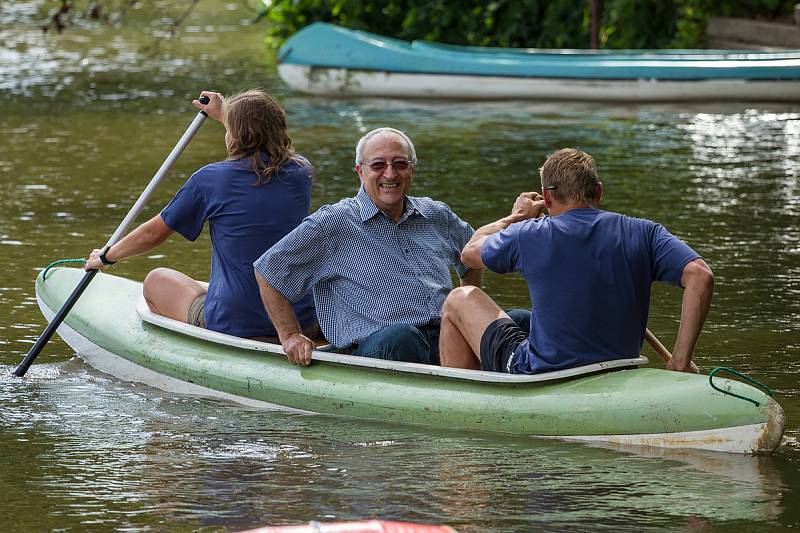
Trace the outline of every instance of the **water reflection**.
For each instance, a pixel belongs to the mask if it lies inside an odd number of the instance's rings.
[[[234,527],[302,520],[384,518],[448,523],[462,531],[555,529],[624,529],[634,522],[638,530],[682,527],[700,522],[750,521],[775,524],[783,512],[782,492],[786,489],[774,458],[627,448],[622,449],[448,432],[328,417],[253,410],[212,400],[174,396],[142,386],[116,382],[73,361],[62,366],[38,364],[27,381],[3,378],[1,392],[0,437],[12,456],[21,457],[33,446],[40,454],[24,482],[48,494],[49,513],[68,523],[89,527],[139,528],[157,522]]]
[[[262,29],[250,27],[223,2],[202,2],[217,26],[191,19],[182,37],[153,48],[155,28],[142,29],[138,11],[120,28],[83,27],[60,36],[37,30],[47,1],[0,2],[0,87],[6,111],[0,116],[0,167],[5,183],[0,189],[0,248],[4,261],[0,289],[0,520],[9,530],[174,529],[233,530],[265,524],[378,517],[451,524],[464,531],[696,529],[710,526],[741,530],[800,526],[798,469],[800,335],[800,107],[750,104],[614,105],[529,102],[458,102],[313,98],[288,92],[264,58]],[[536,186],[537,169],[547,154],[562,146],[577,146],[595,154],[607,192],[606,208],[657,220],[698,249],[716,271],[718,292],[697,351],[703,369],[723,364],[751,373],[774,388],[789,420],[787,442],[775,457],[759,458],[594,448],[583,445],[462,434],[314,416],[255,411],[209,400],[176,396],[112,379],[85,367],[58,338],[51,341],[23,381],[7,377],[45,326],[33,295],[33,280],[41,268],[56,259],[80,257],[109,237],[194,115],[187,98],[210,86],[226,92],[259,85],[277,94],[288,110],[294,143],[315,165],[314,207],[354,194],[358,181],[353,170],[354,143],[367,130],[388,124],[409,132],[421,157],[413,193],[442,199],[476,227],[505,215],[518,192]],[[115,266],[115,274],[141,280],[152,267],[182,265],[196,278],[208,277],[210,247],[205,234],[195,244],[177,239],[154,254]],[[220,126],[209,121],[198,134],[141,217],[155,214],[197,167],[224,156]],[[680,291],[658,286],[653,293],[650,328],[669,345],[674,338],[680,310]],[[519,277],[486,275],[486,288],[505,307],[528,306],[527,288]]]
[[[693,527],[729,523],[791,525],[792,500],[797,501],[795,448],[787,458],[710,460],[595,449],[580,445],[507,440],[278,413],[263,413],[203,400],[180,398],[108,379],[72,362],[63,367],[51,364],[71,357],[69,348],[53,340],[25,383],[0,381],[0,440],[6,453],[3,484],[16,494],[47,492],[49,499],[24,520],[24,529],[50,529],[54,522],[82,529],[135,528],[178,523],[231,528],[322,519],[357,519],[373,516],[451,524],[464,531],[503,530],[643,529]],[[445,200],[476,226],[501,216],[518,192],[534,184],[537,165],[555,146],[575,144],[597,153],[611,209],[659,220],[702,251],[716,271],[719,290],[697,355],[701,366],[732,365],[774,385],[788,414],[790,439],[797,437],[799,347],[797,334],[800,269],[795,163],[782,155],[795,140],[797,113],[779,115],[784,124],[758,120],[743,111],[700,115],[637,110],[624,112],[580,106],[556,114],[542,105],[490,104],[477,115],[469,103],[323,101],[301,97],[288,100],[297,148],[316,162],[315,206],[353,194],[358,182],[352,171],[353,144],[363,130],[389,123],[408,131],[416,141],[421,161],[415,192]],[[184,112],[143,117],[129,111],[94,113],[73,110],[69,122],[19,114],[0,118],[0,131],[9,142],[0,161],[12,179],[0,192],[5,275],[0,293],[6,319],[0,325],[0,362],[14,365],[43,329],[31,285],[38,268],[57,258],[82,256],[93,243],[105,242],[190,117]],[[119,265],[115,273],[140,280],[155,265],[186,264],[198,278],[208,275],[207,243],[174,241],[160,253]],[[222,155],[221,129],[210,123],[195,139],[145,215],[156,213],[194,168]],[[654,294],[651,329],[668,341],[675,332],[679,306],[678,291],[658,287]],[[506,306],[529,305],[523,280],[489,275],[486,288]],[[52,139],[47,149],[30,156],[38,138]],[[720,161],[717,146],[730,150],[735,161]],[[25,504],[21,496],[11,495],[5,509]]]

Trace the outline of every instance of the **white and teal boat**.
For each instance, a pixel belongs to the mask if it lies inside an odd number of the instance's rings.
[[[718,50],[632,50],[610,51],[484,48],[447,45],[421,41],[408,42],[316,22],[304,28],[286,41],[278,55],[278,71],[283,80],[294,89],[311,94],[407,97],[510,99],[516,98],[621,101],[752,100],[761,101],[800,101],[800,51],[773,52]]]
[[[57,332],[89,365],[122,379],[141,382],[168,391],[219,397],[250,405],[297,410],[380,421],[418,424],[462,431],[486,431],[522,436],[676,448],[691,448],[740,453],[770,453],[780,445],[786,420],[782,408],[764,391],[738,381],[714,377],[714,389],[708,377],[643,367],[648,361],[645,357],[609,362],[533,376],[521,376],[384,361],[315,351],[309,368],[290,365],[279,346],[210,332],[151,313],[143,301],[141,283],[99,272]],[[85,274],[81,269],[56,268],[36,280],[36,295],[43,314],[50,320]]]

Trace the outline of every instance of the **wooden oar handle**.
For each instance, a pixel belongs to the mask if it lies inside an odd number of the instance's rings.
[[[646,328],[645,333],[645,339],[650,346],[655,350],[665,363],[669,363],[672,357],[672,355],[668,349],[660,342],[648,328]]]

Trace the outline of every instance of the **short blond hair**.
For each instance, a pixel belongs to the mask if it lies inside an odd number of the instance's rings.
[[[564,148],[550,155],[540,169],[542,189],[548,189],[557,200],[564,202],[594,203],[599,179],[595,161],[589,154],[574,148]]]

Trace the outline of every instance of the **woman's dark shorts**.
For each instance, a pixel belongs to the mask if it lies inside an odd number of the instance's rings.
[[[480,351],[481,369],[494,372],[511,373],[512,356],[514,351],[529,336],[514,321],[508,318],[501,318],[491,323],[484,332],[480,344]]]

